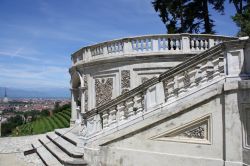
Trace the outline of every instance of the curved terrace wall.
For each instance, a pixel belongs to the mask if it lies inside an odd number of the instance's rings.
[[[153,35],[141,36],[118,39],[84,47],[73,54],[72,55],[72,66],[69,71],[71,75],[72,99],[72,124],[82,121],[81,114],[86,112],[109,101],[126,92],[140,85],[144,82],[154,77],[158,77],[162,73],[172,68],[191,57],[208,49],[224,41],[232,40],[237,38],[224,36],[210,35],[178,34],[163,34],[161,35]]]

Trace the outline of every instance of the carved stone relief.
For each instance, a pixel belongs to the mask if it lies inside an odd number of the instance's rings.
[[[113,84],[113,78],[98,78],[96,79],[95,80],[95,84],[96,100],[96,106],[98,106],[105,103],[106,102],[110,100],[111,100],[112,96]]]
[[[178,136],[182,137],[193,138],[200,139],[204,139],[206,134],[205,133],[207,130],[207,125],[202,125],[197,127],[184,132],[184,133],[179,134]]]
[[[185,72],[184,73],[184,87],[186,88],[190,86],[190,77],[187,71]]]
[[[128,91],[129,91],[130,87],[130,71],[128,70],[122,70],[121,73],[121,84],[122,94]]]
[[[210,118],[209,116],[202,119],[186,125],[182,126],[179,127],[171,131],[167,132],[164,133],[154,137],[151,139],[159,140],[170,141],[185,142],[204,143],[209,143],[210,139],[209,134],[210,136],[210,129],[209,131],[210,122]]]

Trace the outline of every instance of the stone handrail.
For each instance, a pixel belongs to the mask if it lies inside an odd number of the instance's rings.
[[[193,53],[199,53],[208,49],[224,41],[236,39],[235,37],[230,37],[214,35],[198,34],[164,34],[160,35],[151,35],[126,38],[104,42],[89,46],[84,47],[78,51],[72,54],[72,60],[73,66],[79,62],[88,62],[92,60],[101,59],[108,57],[114,56],[116,57],[126,55],[130,55],[144,53],[149,53],[153,54],[155,53],[159,54],[160,53],[170,54]]]

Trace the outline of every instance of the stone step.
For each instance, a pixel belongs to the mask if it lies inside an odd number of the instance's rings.
[[[33,149],[34,148],[37,148],[36,151],[37,154],[46,166],[62,166],[62,164],[47,150],[40,142],[36,141],[36,142],[32,144]]]
[[[65,129],[57,129],[56,128],[55,133],[63,138],[69,142],[75,145],[76,147],[77,145],[80,141],[81,140],[77,137],[79,136],[77,136],[71,132],[70,133],[71,129],[72,128],[69,128]]]
[[[55,132],[49,132],[51,133],[47,133],[47,138],[48,138],[62,150],[70,156],[74,158],[83,158],[83,151],[81,151],[81,149],[77,147],[73,144],[69,142],[60,136],[54,133]]]
[[[48,151],[50,151],[50,153],[60,161],[63,165],[68,166],[85,166],[87,165],[86,161],[83,160],[85,159],[79,158],[73,158],[68,155],[61,149],[55,144],[49,140],[46,136],[39,138],[39,140]]]

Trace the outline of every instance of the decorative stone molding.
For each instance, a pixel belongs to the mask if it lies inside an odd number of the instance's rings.
[[[130,84],[130,71],[128,70],[122,70],[121,73],[121,84],[122,94],[123,94],[128,91],[129,91],[131,85]]]
[[[211,118],[209,114],[208,116],[202,117],[191,122],[180,126],[169,131],[167,131],[163,133],[153,137],[151,139],[155,140],[168,141],[182,142],[199,143],[203,143],[207,144],[210,143],[211,139],[211,127],[210,120]]]
[[[98,106],[105,103],[106,102],[110,100],[111,100],[112,96],[113,84],[113,78],[100,78],[102,79],[97,78],[96,80],[95,78],[95,84],[96,100],[96,106]]]

